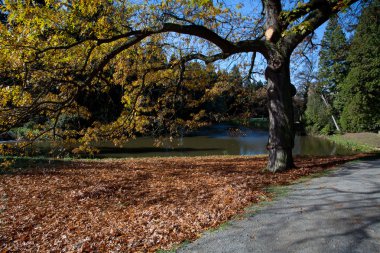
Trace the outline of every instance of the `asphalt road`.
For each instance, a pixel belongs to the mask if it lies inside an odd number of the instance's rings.
[[[236,253],[253,252],[319,252],[323,253],[338,252],[347,253],[351,252],[380,253],[380,160],[353,162],[346,164],[330,175],[315,179],[299,184],[290,187],[290,194],[262,208],[258,213],[250,214],[244,219],[232,221],[226,228],[213,232],[206,233],[199,239],[178,250],[177,252],[200,252],[204,253],[221,252],[232,252]]]

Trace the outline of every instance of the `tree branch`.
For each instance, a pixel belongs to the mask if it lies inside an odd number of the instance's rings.
[[[211,42],[221,49],[222,51],[226,53],[231,51],[231,49],[235,46],[231,42],[223,38],[217,34],[213,31],[203,26],[197,25],[183,25],[172,23],[164,23],[162,29],[158,30],[157,33],[168,32],[175,32],[183,34],[192,35],[202,38]]]
[[[310,12],[303,22],[291,28],[287,31],[285,31],[283,35],[285,35],[282,40],[283,40],[284,50],[288,52],[292,52],[299,43],[316,29],[330,18],[332,14],[337,13],[352,4],[359,0],[339,0],[332,3],[326,0],[316,0],[318,3],[315,10]],[[324,4],[319,3],[323,2]]]
[[[263,2],[264,6],[264,10],[266,18],[265,31],[265,36],[267,41],[276,42],[277,42],[280,37],[281,31],[282,33],[282,28],[280,22],[279,16],[282,10],[281,1],[279,0],[264,0]]]
[[[318,8],[320,8],[323,6],[328,5],[328,4],[327,0],[313,0],[308,3],[302,3],[298,5],[298,7],[290,11],[282,11],[280,14],[280,20],[282,25],[284,29],[287,29],[290,24],[300,18],[308,14]]]
[[[256,57],[256,52],[253,52],[252,54],[250,67],[248,72],[247,79],[249,80],[251,79],[252,81],[252,77],[254,65]]]
[[[115,57],[120,53],[125,50],[131,47],[150,35],[154,33],[152,32],[144,32],[146,33],[142,33],[134,38],[130,38],[128,41],[119,46],[115,46],[113,50],[104,57],[97,66],[91,72],[88,76],[84,83],[85,86],[90,84],[92,81],[101,70]]]

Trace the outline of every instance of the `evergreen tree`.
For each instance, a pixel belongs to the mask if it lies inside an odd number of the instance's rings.
[[[344,130],[353,132],[358,131],[368,131],[379,130],[380,126],[380,41],[380,0],[374,0],[363,12],[361,16],[349,51],[348,60],[350,64],[350,70],[346,78],[339,86],[338,101],[343,106],[343,111],[340,120],[342,126]]]
[[[243,84],[243,79],[238,65],[234,65],[229,74],[230,78],[229,77],[231,85],[236,86],[242,86]]]
[[[315,134],[332,134],[334,127],[332,123],[331,114],[331,109],[324,104],[321,97],[315,86],[310,88],[308,92],[308,96],[306,108],[305,112],[306,126],[307,132]]]
[[[327,134],[331,133],[334,128],[335,117],[332,115],[337,114],[332,107],[336,94],[337,87],[340,82],[342,82],[348,71],[347,56],[347,52],[348,44],[344,33],[341,26],[338,21],[338,16],[336,15],[329,20],[323,37],[321,50],[319,56],[318,73],[317,75],[318,83],[310,93],[305,114],[309,131],[316,133],[320,133]],[[339,130],[338,126],[335,127]]]
[[[318,74],[318,78],[320,86],[320,91],[326,95],[331,99],[333,98],[336,92],[336,88],[339,83],[342,82],[346,75],[348,70],[347,58],[347,54],[348,44],[344,33],[338,21],[338,18],[335,14],[329,21],[326,28],[322,41],[322,47],[320,53]]]

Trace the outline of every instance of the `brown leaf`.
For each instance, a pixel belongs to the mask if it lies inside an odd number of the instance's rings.
[[[330,157],[296,158],[297,169],[275,174],[263,172],[267,158],[245,157],[149,158],[99,162],[66,162],[59,167],[50,168],[48,163],[44,166],[0,176],[0,201],[1,213],[0,240],[3,247],[1,253],[10,251],[27,252],[45,251],[92,252],[153,252],[160,248],[168,248],[183,241],[197,238],[202,231],[211,227],[215,227],[243,211],[245,207],[253,203],[270,200],[272,195],[264,190],[270,185],[282,185],[289,184],[303,176],[324,170],[332,166],[360,157],[360,155],[352,157]]]

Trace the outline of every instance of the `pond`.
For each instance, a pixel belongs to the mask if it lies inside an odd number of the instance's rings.
[[[144,137],[140,137],[127,143],[121,148],[116,148],[111,144],[104,143],[100,146],[101,152],[96,156],[100,158],[114,158],[137,157],[194,156],[219,155],[250,155],[267,154],[266,146],[268,139],[268,131],[252,129],[241,126],[238,127],[226,124],[218,124],[210,127],[206,127],[181,138],[165,141],[158,147],[154,147],[154,138]],[[319,155],[323,156],[332,155],[342,155],[354,153],[351,150],[322,138],[307,136],[296,136],[293,152],[296,155]]]

